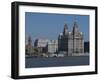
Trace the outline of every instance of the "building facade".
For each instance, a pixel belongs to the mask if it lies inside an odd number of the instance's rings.
[[[64,26],[63,34],[62,32],[58,37],[58,51],[61,52],[59,51],[66,52],[66,55],[69,56],[79,55],[84,53],[84,43],[83,34],[84,33],[80,32],[79,27],[77,24],[77,22],[74,22],[73,30],[70,32],[68,31],[68,27],[66,23]]]
[[[64,27],[63,33],[60,33],[59,37],[58,38],[58,51],[62,52],[63,53],[67,52],[66,53],[67,55],[68,51],[68,37],[69,33],[67,24],[65,24]]]
[[[34,43],[34,46],[37,47],[46,47],[47,44],[49,40],[45,39],[36,39]]]
[[[45,39],[36,39],[34,43],[34,47],[38,48],[39,52],[43,53],[41,52],[47,52],[47,51],[46,47],[49,40]]]
[[[25,47],[27,47],[25,49],[26,55],[32,55],[33,53],[33,49],[31,37],[29,35],[28,42]]]
[[[58,50],[58,41],[56,40],[52,40],[50,41],[49,41],[47,45],[47,49],[48,53],[56,53]]]
[[[36,39],[34,43],[34,47],[38,48],[38,50],[42,53],[53,53],[57,52],[58,46],[58,41],[57,40],[53,40],[41,39]]]

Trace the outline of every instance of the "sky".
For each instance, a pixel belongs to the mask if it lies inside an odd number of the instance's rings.
[[[38,38],[42,38],[51,40],[55,40],[57,39],[59,34],[63,32],[64,24],[66,23],[68,26],[68,30],[71,31],[72,31],[75,20],[76,21],[78,25],[81,32],[83,32],[84,36],[84,40],[87,41],[89,40],[89,16],[87,15],[82,15],[76,14],[78,15],[70,14],[59,14],[43,13],[37,13],[29,12],[25,12],[25,40],[27,40],[30,35],[33,43],[34,43],[34,40]]]

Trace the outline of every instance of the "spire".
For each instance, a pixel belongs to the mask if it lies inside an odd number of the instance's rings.
[[[79,28],[76,21],[75,23],[74,21],[73,32],[79,32]]]
[[[78,16],[76,15],[74,15],[74,21],[73,32],[79,32],[79,27],[77,23],[78,22],[77,19]]]
[[[28,44],[32,44],[31,36],[29,36],[28,40]]]
[[[66,23],[64,26],[63,35],[67,35],[68,33],[68,27]]]

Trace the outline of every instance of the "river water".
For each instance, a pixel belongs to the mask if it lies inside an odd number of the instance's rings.
[[[35,58],[37,57],[26,57],[25,60],[25,67],[27,68],[31,68],[44,67],[52,67],[65,66],[76,66],[85,65],[89,65],[89,56],[70,56],[66,57],[48,57],[50,58],[42,57],[43,58],[39,57]]]

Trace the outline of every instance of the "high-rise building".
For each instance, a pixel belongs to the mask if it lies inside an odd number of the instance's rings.
[[[63,33],[60,33],[59,37],[58,38],[58,50],[64,52],[68,52],[68,37],[69,33],[67,24],[65,24],[64,27]]]
[[[63,33],[58,36],[58,51],[61,52],[59,51],[67,52],[65,53],[69,56],[76,55],[84,53],[84,43],[83,34],[84,33],[80,32],[79,27],[77,24],[77,22],[74,22],[74,24],[72,32],[70,32],[69,33],[67,24],[64,25],[64,28]]]

